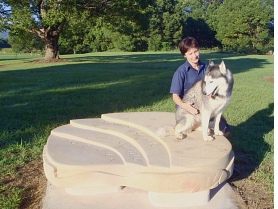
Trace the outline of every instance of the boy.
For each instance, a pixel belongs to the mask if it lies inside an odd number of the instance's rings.
[[[195,108],[193,103],[184,103],[182,100],[183,97],[195,82],[196,82],[204,77],[208,66],[203,62],[200,59],[199,45],[196,39],[191,37],[189,37],[182,40],[179,44],[179,48],[181,53],[187,61],[179,67],[176,71],[173,76],[170,91],[171,95],[172,93],[172,98],[176,105],[177,105],[194,115],[199,114],[199,109]],[[225,137],[229,135],[231,129],[229,125],[222,115],[219,126]]]

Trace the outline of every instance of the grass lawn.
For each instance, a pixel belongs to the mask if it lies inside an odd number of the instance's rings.
[[[0,193],[0,208],[6,209],[17,208],[23,208],[32,190],[25,186],[22,172],[26,166],[35,161],[41,161],[42,149],[46,142],[51,130],[63,124],[68,124],[70,119],[89,118],[99,118],[103,113],[145,111],[161,111],[174,112],[174,104],[169,93],[170,84],[174,71],[185,61],[178,52],[152,53],[93,53],[78,55],[67,55],[59,56],[65,61],[52,63],[37,62],[43,58],[38,56],[4,54],[0,53]],[[219,64],[222,58],[229,69],[233,72],[235,81],[232,101],[224,113],[225,116],[232,127],[232,131],[228,138],[232,144],[236,156],[235,167],[241,173],[230,180],[247,205],[251,208],[273,208],[274,178],[274,57],[267,55],[243,55],[209,52],[203,51],[200,58],[207,63],[210,58]],[[29,176],[35,175],[30,171]]]

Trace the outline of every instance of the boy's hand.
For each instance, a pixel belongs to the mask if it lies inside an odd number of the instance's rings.
[[[195,115],[196,115],[200,113],[199,109],[198,109],[194,107],[194,103],[183,103],[182,108],[189,112],[190,114]]]

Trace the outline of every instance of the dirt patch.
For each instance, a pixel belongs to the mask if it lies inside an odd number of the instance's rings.
[[[252,156],[240,151],[235,151],[235,156],[237,156],[234,165],[234,172],[232,177],[228,181],[234,188],[236,192],[241,198],[244,203],[242,209],[274,209],[274,194],[267,190],[270,190],[270,186],[263,178],[259,178],[256,176],[257,174],[258,165],[251,161],[250,158]]]
[[[17,175],[15,179],[9,179],[8,182],[8,186],[12,187],[23,188],[24,190],[24,196],[21,203],[19,208],[26,209],[30,209],[30,208],[34,209],[38,209],[42,208],[42,199],[45,195],[46,185],[47,181],[44,175],[42,159],[41,160],[33,161],[27,164],[23,167],[18,167]]]
[[[65,62],[69,62],[69,60],[62,59],[58,58],[60,59],[52,58],[54,59],[47,60],[41,59],[43,60],[39,60],[29,61],[32,63],[40,63],[38,64],[43,63],[50,63]]]
[[[270,83],[274,84],[274,76],[267,76],[269,77],[264,77],[263,79]]]
[[[273,209],[274,207],[273,198],[273,194],[267,192],[265,186],[260,183],[253,181],[255,180],[245,179],[241,179],[243,180],[233,181],[229,181],[229,182],[234,188],[236,192],[241,198],[243,203],[242,205],[242,209]]]
[[[26,193],[26,197],[22,203],[20,208],[28,208],[37,209],[42,208],[42,199],[45,195],[46,188],[47,182],[45,175],[44,175],[42,159],[37,161],[33,161],[23,168],[21,174],[23,178],[25,191]]]

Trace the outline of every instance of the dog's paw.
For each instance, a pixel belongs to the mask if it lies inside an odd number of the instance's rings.
[[[219,131],[215,130],[214,133],[214,134],[219,136],[223,136],[224,134],[222,131],[218,130]]]
[[[176,134],[176,138],[179,140],[182,140],[187,137],[187,135],[183,133],[178,133],[180,134]]]
[[[202,131],[203,130],[201,126],[198,127],[193,130],[198,131]]]
[[[205,141],[209,142],[214,140],[215,138],[211,136],[206,136],[208,137],[204,138],[204,142]]]

